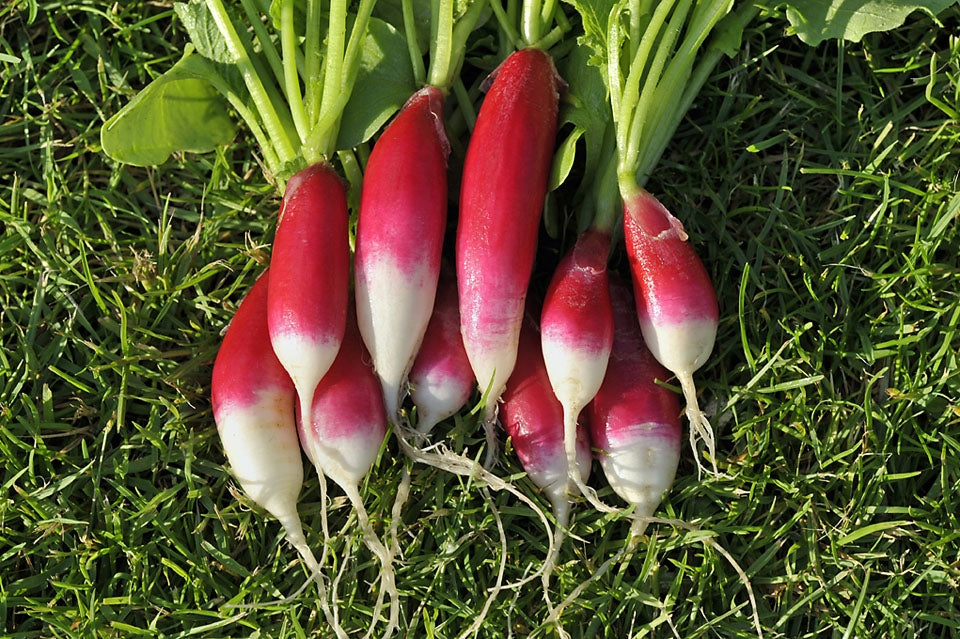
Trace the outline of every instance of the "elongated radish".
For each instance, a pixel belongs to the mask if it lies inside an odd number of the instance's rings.
[[[714,472],[716,467],[714,435],[705,415],[700,411],[692,375],[707,359],[713,347],[718,326],[718,305],[715,291],[706,270],[690,244],[682,225],[653,195],[640,187],[625,190],[624,199],[624,235],[632,272],[637,314],[646,344],[659,362],[677,376],[684,393],[692,447],[696,450],[696,438],[703,438]],[[698,470],[703,468],[697,455]]]
[[[462,342],[456,282],[453,274],[441,269],[433,313],[409,376],[411,397],[417,409],[417,430],[425,435],[439,422],[453,415],[464,406],[469,399],[474,385],[474,377]]]
[[[303,471],[295,417],[296,393],[292,382],[276,357],[270,344],[267,326],[267,299],[269,274],[266,270],[245,297],[231,322],[218,352],[213,368],[211,388],[212,407],[218,431],[233,474],[246,494],[280,521],[288,540],[297,549],[323,591],[324,585],[321,568],[307,544],[297,510],[297,500],[303,481]],[[321,603],[329,622],[334,623],[323,594]]]
[[[386,433],[386,417],[380,385],[369,364],[369,356],[364,347],[353,313],[349,313],[342,345],[336,359],[316,388],[309,422],[301,420],[299,424],[300,441],[304,451],[319,473],[331,479],[344,491],[355,511],[367,545],[381,563],[381,588],[371,627],[377,622],[384,592],[392,597],[388,628],[379,636],[388,637],[397,627],[399,611],[392,556],[373,530],[359,493],[359,485],[375,462]]]
[[[276,354],[293,381],[299,397],[301,414],[308,416],[315,388],[337,356],[345,330],[349,276],[348,215],[344,188],[340,178],[328,164],[319,163],[302,170],[288,181],[280,212],[271,259],[271,276],[268,297],[268,323],[271,343]]]
[[[615,328],[614,346],[603,383],[593,400],[585,410],[591,441],[608,482],[615,492],[628,503],[636,506],[634,534],[642,532],[645,517],[650,517],[673,482],[679,460],[681,432],[679,403],[676,394],[655,382],[668,379],[670,374],[653,356],[646,346],[637,319],[633,297],[628,284],[616,280],[611,282],[611,298]]]
[[[462,178],[456,248],[462,338],[480,390],[487,395],[483,418],[488,445],[486,465],[491,465],[496,453],[495,422],[499,398],[514,366],[527,289],[532,269],[557,126],[559,78],[548,53],[530,47],[513,53],[500,65],[479,111],[466,154]]]
[[[359,210],[355,260],[356,306],[360,332],[372,358],[374,369],[382,385],[388,419],[396,422],[407,378],[433,310],[439,272],[447,208],[447,186],[446,171],[449,146],[443,126],[443,93],[435,87],[427,86],[414,94],[376,142],[366,167]]]
[[[569,520],[571,490],[577,490],[569,481],[570,472],[576,473],[580,484],[584,484],[589,476],[591,463],[590,446],[586,429],[575,427],[573,469],[570,469],[565,445],[564,410],[554,393],[545,366],[541,346],[541,336],[533,320],[527,316],[523,324],[519,340],[517,363],[503,393],[503,403],[500,414],[501,421],[528,476],[546,495],[551,503],[557,523],[554,549],[546,559],[543,577],[545,588],[559,552],[560,545]]]
[[[610,303],[607,263],[611,242],[609,232],[589,228],[581,234],[572,250],[561,260],[554,273],[543,304],[541,323],[543,358],[553,391],[563,407],[563,434],[570,481],[597,507],[608,510],[596,497],[595,492],[581,481],[576,463],[577,421],[582,410],[593,397],[602,384],[613,342],[614,325]]]

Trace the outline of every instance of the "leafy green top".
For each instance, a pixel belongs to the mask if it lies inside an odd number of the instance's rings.
[[[337,149],[350,149],[369,139],[415,90],[415,80],[406,56],[407,46],[403,35],[388,23],[370,16],[375,0],[361,0],[355,14],[347,13],[347,0],[333,0],[326,15],[321,15],[319,0],[307,0],[304,8],[292,0],[276,0],[268,4],[247,0],[241,2],[248,28],[219,0],[191,0],[174,6],[193,44],[177,64],[150,84],[101,128],[103,151],[118,161],[145,166],[160,164],[179,151],[205,152],[232,140],[237,130],[229,115],[230,107],[244,121],[260,147],[268,176],[282,182],[305,164],[329,158]]]

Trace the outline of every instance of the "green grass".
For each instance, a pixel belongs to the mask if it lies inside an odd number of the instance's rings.
[[[862,44],[825,43],[812,49],[785,34],[781,15],[766,16],[748,31],[740,57],[720,64],[647,185],[683,220],[718,289],[722,318],[714,356],[696,377],[718,435],[720,478],[698,478],[688,449],[660,515],[694,523],[700,531],[655,524],[633,554],[586,587],[562,618],[573,637],[755,637],[748,589],[719,546],[746,572],[766,637],[947,637],[960,635],[960,297],[960,196],[956,185],[960,169],[960,10],[941,16],[942,29],[920,16],[892,34],[869,36]],[[7,637],[182,636],[330,637],[311,587],[289,604],[245,608],[294,593],[307,576],[276,522],[241,496],[224,463],[209,404],[209,372],[222,331],[267,259],[277,200],[245,138],[217,154],[185,157],[151,170],[114,165],[99,151],[99,126],[141,87],[176,60],[184,40],[168,3],[81,2],[6,2],[0,9],[0,398],[0,635]],[[417,466],[400,530],[401,635],[455,637],[473,622],[501,565],[500,516],[507,545],[505,582],[515,582],[540,564],[547,539],[530,509],[505,492],[488,497],[475,482]],[[341,495],[333,491],[334,573],[350,554],[340,586],[344,624],[359,636],[369,623],[378,573]],[[622,547],[630,522],[597,514],[579,503],[554,581],[553,599],[563,599]],[[500,593],[478,637],[550,636],[538,583]],[[361,490],[377,530],[386,530],[403,465],[392,442]],[[299,507],[312,544],[319,550],[320,489],[310,469]],[[468,416],[437,429],[475,452],[481,436]],[[509,454],[497,471],[548,508]],[[596,471],[591,481],[609,503],[617,500]]]

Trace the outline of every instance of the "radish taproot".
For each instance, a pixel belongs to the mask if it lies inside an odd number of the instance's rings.
[[[409,376],[411,397],[417,410],[417,431],[425,435],[438,423],[459,411],[468,401],[473,391],[474,379],[460,333],[460,318],[455,277],[446,270],[441,270],[433,312]]]
[[[289,541],[300,554],[321,589],[321,605],[329,622],[336,627],[327,605],[322,570],[306,541],[297,509],[297,500],[303,481],[303,469],[295,419],[296,393],[293,383],[272,350],[267,327],[267,298],[270,270],[262,274],[244,298],[229,325],[216,357],[212,373],[211,396],[214,419],[231,470],[245,494],[279,520]]]
[[[591,401],[603,382],[613,342],[614,329],[610,298],[607,264],[611,240],[609,232],[591,227],[580,235],[575,245],[558,264],[548,288],[541,313],[541,340],[543,359],[552,389],[563,408],[563,439],[570,482],[596,507],[602,510],[611,510],[598,500],[593,489],[585,485],[577,466],[578,418],[583,408]]]
[[[591,440],[609,485],[623,500],[635,507],[635,534],[641,533],[646,518],[650,517],[673,482],[679,461],[681,445],[680,407],[676,393],[657,384],[669,378],[670,374],[653,356],[647,347],[637,319],[633,296],[628,283],[612,279],[610,289],[615,329],[613,349],[602,385],[584,412]]]
[[[380,384],[369,364],[369,356],[362,341],[353,312],[347,316],[344,338],[338,355],[316,388],[308,421],[299,420],[300,442],[307,457],[314,464],[321,479],[325,476],[331,479],[343,490],[355,512],[365,542],[381,564],[381,587],[370,628],[377,622],[384,594],[391,595],[391,604],[388,625],[381,636],[388,637],[397,628],[399,608],[392,554],[374,532],[359,492],[359,485],[375,463],[386,434],[387,421]]]
[[[526,295],[536,250],[539,227],[556,135],[560,80],[549,55],[540,49],[527,48],[511,53],[492,75],[492,82],[479,111],[466,154],[462,176],[456,250],[462,338],[471,366],[485,401],[483,420],[488,445],[485,467],[493,464],[497,449],[495,427],[498,402],[515,364]]]
[[[363,340],[372,358],[374,370],[382,385],[388,419],[396,424],[408,375],[432,314],[439,273],[447,209],[447,160],[449,146],[443,126],[444,95],[437,87],[427,86],[415,94],[377,140],[366,166],[359,210],[354,271],[358,322]]]
[[[309,421],[309,411],[316,387],[328,370],[339,352],[346,324],[349,281],[349,248],[347,203],[342,181],[329,164],[319,163],[303,169],[288,181],[281,207],[271,258],[271,276],[268,292],[268,327],[274,351],[293,381],[299,398],[301,414]]]
[[[546,559],[542,577],[545,591],[569,521],[571,492],[577,489],[569,481],[568,457],[565,444],[564,409],[554,394],[547,372],[541,347],[541,336],[533,319],[528,316],[523,323],[519,340],[517,362],[505,387],[500,415],[501,422],[523,467],[531,481],[544,492],[552,506],[557,524],[554,548]],[[589,477],[591,465],[590,445],[586,429],[575,425],[573,472],[577,473],[579,483],[584,484]]]

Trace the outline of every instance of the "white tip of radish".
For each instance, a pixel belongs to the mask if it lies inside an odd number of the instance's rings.
[[[315,437],[303,442],[304,451],[310,461],[316,466],[318,471],[325,474],[341,487],[358,485],[368,473],[376,461],[382,441],[382,433],[379,438],[363,433],[353,436],[344,436],[319,442]]]
[[[296,432],[282,417],[287,416],[292,422],[290,395],[285,392],[259,391],[257,401],[234,411],[228,406],[221,407],[216,416],[217,422],[231,425],[220,431],[223,446],[233,474],[247,495],[282,522],[286,522],[292,513],[296,514],[296,502],[303,483],[303,472],[300,447]]]
[[[629,438],[630,444],[618,445],[614,442],[610,442],[607,449],[600,456],[600,462],[611,488],[627,502],[636,506],[636,515],[647,517],[652,515],[662,500],[664,494],[672,485],[679,461],[680,451],[679,441],[670,437],[640,436],[633,435]],[[634,427],[637,431],[662,429],[659,424],[641,424]]]
[[[561,404],[575,414],[579,414],[580,410],[594,397],[602,384],[609,359],[610,349],[581,349],[573,347],[565,341],[554,339],[544,331],[541,343],[546,369],[554,392]]]
[[[435,383],[437,384],[421,384],[411,388],[411,395],[418,411],[417,431],[423,434],[428,433],[435,425],[453,415],[466,404],[472,392],[472,385],[460,386],[453,384]]]
[[[312,403],[314,392],[320,381],[330,368],[340,349],[340,342],[319,342],[299,334],[290,332],[271,335],[271,342],[274,352],[293,382],[299,396],[302,408],[308,408]]]
[[[363,341],[370,355],[374,370],[381,383],[388,420],[396,424],[405,388],[406,380],[426,331],[434,306],[437,283],[436,273],[426,263],[412,273],[387,259],[367,258],[363,273],[358,272],[356,278],[356,295],[357,321]]]
[[[706,362],[713,348],[717,331],[717,320],[710,318],[678,320],[674,322],[661,322],[655,323],[645,318],[640,320],[641,329],[645,343],[653,355],[665,368],[678,375],[685,372],[691,374]]]

